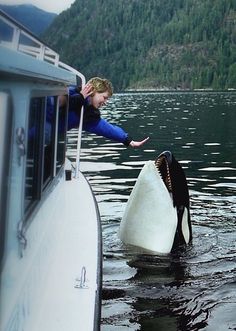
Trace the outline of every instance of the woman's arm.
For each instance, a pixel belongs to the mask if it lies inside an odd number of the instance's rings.
[[[140,147],[150,138],[148,137],[141,141],[136,141],[132,140],[124,130],[120,127],[112,124],[103,119],[99,119],[101,120],[89,122],[84,124],[83,129],[91,133],[102,136],[107,138],[124,144],[124,145],[134,147],[132,148]]]

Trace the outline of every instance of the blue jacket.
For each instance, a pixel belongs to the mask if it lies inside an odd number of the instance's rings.
[[[120,127],[112,124],[105,120],[101,118],[100,111],[94,107],[89,103],[89,98],[84,99],[83,95],[78,91],[76,87],[69,87],[69,101],[68,124],[68,130],[79,127],[81,109],[84,105],[83,128],[84,130],[94,134],[102,136],[115,141],[120,142],[127,146],[128,146],[132,140],[124,130]]]

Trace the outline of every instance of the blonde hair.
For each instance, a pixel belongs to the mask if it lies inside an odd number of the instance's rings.
[[[90,83],[95,91],[95,92],[99,93],[108,92],[110,98],[111,95],[112,97],[113,92],[113,88],[112,84],[109,80],[100,78],[101,77],[92,77],[88,82],[89,85]]]

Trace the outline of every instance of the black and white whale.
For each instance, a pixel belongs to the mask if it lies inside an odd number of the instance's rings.
[[[181,166],[170,151],[165,151],[159,155],[155,161],[147,161],[141,171],[129,198],[125,210],[120,226],[119,233],[120,239],[126,244],[132,245],[157,254],[168,254],[176,247],[182,245],[187,245],[192,239],[192,231],[190,218],[189,201],[189,193],[185,174]]]

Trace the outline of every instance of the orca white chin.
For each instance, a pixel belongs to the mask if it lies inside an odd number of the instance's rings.
[[[120,226],[119,234],[120,238],[125,244],[129,244],[157,254],[166,254],[170,253],[174,243],[178,220],[176,208],[173,205],[173,200],[164,183],[153,161],[147,161],[140,173],[135,185],[129,198]]]

